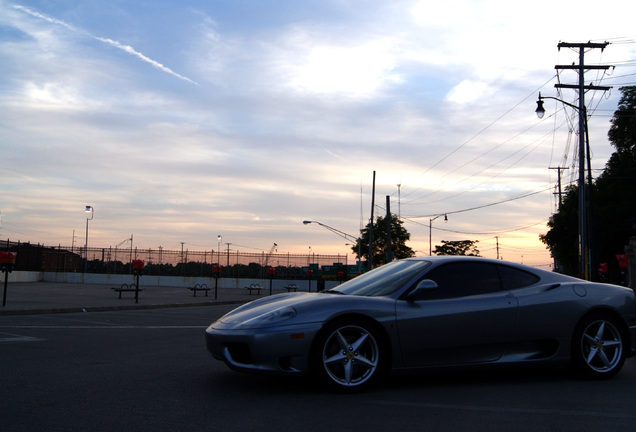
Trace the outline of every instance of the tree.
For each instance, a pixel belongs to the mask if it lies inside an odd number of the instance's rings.
[[[437,255],[446,255],[479,256],[479,251],[476,247],[476,243],[479,241],[464,240],[460,241],[448,241],[442,240],[442,245],[436,245],[434,250],[432,252]]]
[[[624,253],[624,248],[628,244],[630,237],[634,235],[634,221],[636,217],[636,202],[634,198],[636,191],[636,86],[619,88],[622,94],[618,107],[613,116],[608,134],[610,142],[616,150],[609,159],[603,172],[596,181],[596,193],[593,204],[595,212],[594,221],[596,244],[596,250],[599,262],[605,262],[609,264],[614,274],[619,274],[615,255]]]
[[[592,185],[592,228],[593,240],[591,247],[599,262],[609,263],[610,268],[610,281],[617,281],[618,267],[615,255],[624,253],[624,249],[634,232],[634,221],[636,217],[636,202],[633,198],[636,194],[636,86],[619,88],[623,95],[611,121],[608,137],[615,150],[608,161],[603,172]],[[557,262],[559,271],[569,274],[576,274],[578,267],[578,206],[578,191],[576,187],[570,187],[567,191],[560,210],[551,217],[548,223],[549,231],[539,237],[546,245]],[[596,269],[592,268],[592,275],[596,278]]]
[[[387,263],[386,255],[387,239],[386,221],[384,217],[379,216],[374,224],[368,223],[366,227],[361,230],[361,237],[360,237],[362,257],[369,259],[369,238],[371,226],[373,226],[373,266]],[[411,257],[415,255],[414,251],[405,244],[410,240],[410,234],[403,226],[403,222],[395,217],[391,217],[391,244],[393,255],[395,259],[401,259]],[[352,250],[357,254],[358,252],[358,245],[353,245]]]

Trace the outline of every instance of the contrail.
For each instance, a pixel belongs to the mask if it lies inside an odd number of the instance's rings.
[[[101,41],[126,52],[137,57],[143,61],[149,63],[150,65],[178,78],[196,85],[198,85],[198,83],[173,71],[169,68],[156,61],[151,59],[139,52],[135,50],[132,46],[123,45],[120,43],[111,39],[94,36],[90,35],[95,39]]]
[[[32,10],[20,5],[13,5],[14,8],[20,10],[25,13],[54,24],[60,25],[75,32],[83,33],[94,39],[107,44],[134,56],[156,68],[177,78],[195,85],[199,85],[198,83],[190,79],[175,72],[169,68],[156,61],[149,58],[136,50],[130,46],[121,44],[120,42],[107,38],[98,37],[84,30],[79,29],[63,21],[53,18]]]

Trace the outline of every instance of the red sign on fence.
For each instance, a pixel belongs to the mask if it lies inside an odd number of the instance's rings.
[[[618,262],[620,268],[627,268],[629,263],[628,256],[627,254],[623,254],[619,255],[616,255]]]
[[[0,263],[5,264],[15,264],[16,257],[16,253],[12,252],[0,252]]]
[[[145,262],[142,260],[133,260],[132,263],[132,268],[138,270],[143,270],[145,265]]]

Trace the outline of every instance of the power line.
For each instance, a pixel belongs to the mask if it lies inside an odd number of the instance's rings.
[[[436,230],[441,231],[452,233],[468,235],[493,235],[506,233],[520,231],[539,225],[547,223],[548,219],[544,219],[544,220],[524,226],[520,227],[510,228],[502,230],[486,232],[473,232],[447,229],[434,227]]]
[[[479,206],[466,209],[459,210],[447,212],[442,213],[447,215],[461,213],[476,210],[493,206],[521,199],[541,193],[552,190],[552,185],[550,187],[537,191],[500,201]],[[403,217],[403,219],[408,219],[429,218],[432,216],[437,216],[437,214],[433,215],[423,215],[419,216]]]
[[[498,122],[519,106],[524,103],[548,83],[554,79],[554,75],[551,78],[523,99],[502,114],[496,119],[463,143],[451,151],[419,175],[416,180],[429,172],[434,168],[439,165],[451,156],[460,150]],[[422,189],[421,187],[402,195],[406,197]],[[402,188],[409,186],[404,184],[403,184]],[[447,172],[444,176],[449,174]]]

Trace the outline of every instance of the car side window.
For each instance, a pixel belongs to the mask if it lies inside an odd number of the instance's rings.
[[[502,282],[503,289],[508,290],[525,287],[536,283],[541,280],[538,276],[520,269],[515,268],[503,265],[498,266]]]
[[[426,297],[439,299],[444,298],[455,298],[497,292],[501,290],[500,278],[495,265],[488,263],[466,262],[457,262],[443,265],[433,269],[425,275],[424,279],[430,279],[437,283],[438,288],[430,292]]]

